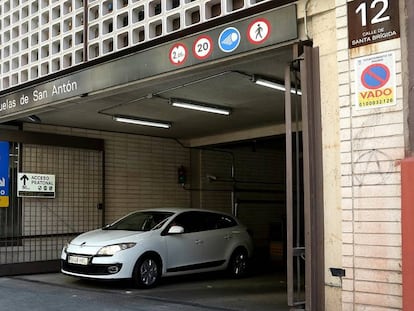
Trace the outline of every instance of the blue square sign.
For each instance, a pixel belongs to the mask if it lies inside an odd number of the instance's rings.
[[[0,207],[8,207],[9,205],[9,142],[0,141]]]

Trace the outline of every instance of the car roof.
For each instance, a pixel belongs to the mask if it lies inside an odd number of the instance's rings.
[[[206,209],[194,208],[174,207],[161,207],[157,208],[151,208],[142,210],[138,210],[135,212],[143,212],[154,211],[165,212],[180,213],[190,211],[194,211],[201,212],[199,211],[205,212],[209,212],[222,214],[232,216],[233,218],[233,216],[229,214],[224,212]]]

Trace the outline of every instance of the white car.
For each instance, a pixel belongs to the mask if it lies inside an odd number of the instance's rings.
[[[65,274],[78,277],[97,279],[120,279],[131,278],[137,286],[146,288],[153,287],[157,284],[161,277],[185,274],[197,272],[204,272],[227,269],[232,276],[237,277],[244,276],[253,250],[252,240],[246,228],[238,222],[236,218],[219,212],[196,209],[165,208],[146,210],[134,212],[103,228],[81,234],[64,247],[61,256],[61,271]]]

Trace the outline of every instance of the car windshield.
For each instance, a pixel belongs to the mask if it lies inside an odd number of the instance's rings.
[[[136,212],[131,214],[104,228],[106,230],[116,230],[139,231],[149,231],[156,227],[161,223],[164,223],[173,213],[169,212],[149,211],[143,212]]]

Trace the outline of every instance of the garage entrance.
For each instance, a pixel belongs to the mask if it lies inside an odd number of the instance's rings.
[[[196,163],[200,166],[192,169],[201,172],[194,179],[199,182],[193,190],[197,190],[192,199],[193,204],[211,209],[224,208],[236,215],[252,230],[256,247],[257,265],[269,271],[277,270],[286,273],[289,306],[299,309],[304,308],[308,310],[320,308],[324,303],[323,288],[324,284],[323,261],[323,205],[321,144],[319,94],[319,66],[317,49],[306,47],[301,55],[287,65],[285,70],[286,86],[284,105],[285,119],[285,133],[278,135],[212,145],[192,152],[192,163]]]
[[[147,49],[66,75],[55,81],[49,81],[44,87],[70,89],[72,94],[59,94],[59,105],[49,101],[43,105],[34,102],[29,116],[35,111],[37,120],[27,128],[39,125],[54,126],[83,129],[115,136],[124,135],[125,139],[119,143],[119,148],[135,135],[152,139],[156,137],[173,140],[191,155],[186,168],[192,179],[183,183],[184,190],[189,190],[190,204],[203,208],[223,209],[232,212],[253,228],[259,252],[266,261],[288,262],[281,267],[286,271],[288,304],[292,309],[323,310],[323,216],[321,166],[319,110],[319,71],[317,50],[297,42],[297,31],[281,26],[282,34],[294,34],[281,39],[278,32],[267,45],[246,49],[239,54],[231,54],[209,61],[198,61],[181,66],[187,60],[179,53],[194,38],[190,37],[163,45],[160,49]],[[247,148],[258,151],[266,148],[274,153],[269,159],[252,160],[259,174],[255,176],[241,170],[245,165],[235,153],[242,154]],[[249,25],[257,25],[257,21],[250,17],[236,25],[249,30]],[[21,122],[28,123],[29,111],[16,114]],[[266,20],[281,22],[270,12],[264,12]],[[125,152],[139,156],[143,149],[131,150],[123,147]],[[225,32],[225,26],[207,34],[217,36]],[[148,167],[153,163],[151,158],[141,158]],[[235,36],[229,35],[228,47],[233,45]],[[163,148],[149,143],[143,148]],[[123,161],[114,151],[113,160]],[[270,170],[276,170],[278,174],[266,176]],[[38,91],[42,87],[34,86],[28,90]],[[123,190],[132,188],[132,184],[125,184]],[[159,184],[164,181],[152,176]],[[23,95],[17,92],[17,101]],[[159,73],[166,65],[169,69]],[[192,110],[196,106],[205,110]],[[153,199],[148,205],[158,203]],[[119,207],[112,206],[112,212]],[[296,26],[296,15],[293,19]]]

